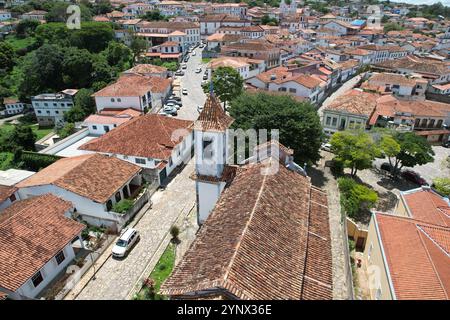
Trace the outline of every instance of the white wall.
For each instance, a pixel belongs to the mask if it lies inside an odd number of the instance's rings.
[[[141,97],[95,97],[95,104],[96,102],[97,111],[101,111],[105,108],[112,108],[123,109],[132,108],[143,111],[146,106],[148,105],[148,101],[144,104]],[[110,101],[114,98],[114,102]],[[117,100],[120,99],[120,101]]]
[[[214,183],[202,182],[197,180],[196,185],[198,197],[198,223],[203,223],[209,215],[209,214],[213,209],[217,202],[226,183]]]
[[[22,285],[16,292],[18,294],[27,297],[35,298],[57,275],[75,258],[75,254],[70,242],[63,249],[65,259],[59,266],[57,263],[55,257],[54,257],[49,261],[40,269],[43,279],[43,281],[35,288],[33,284],[31,278]],[[10,297],[15,298],[14,294]]]

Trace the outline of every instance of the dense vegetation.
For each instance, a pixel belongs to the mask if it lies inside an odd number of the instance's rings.
[[[269,131],[272,129],[279,129],[279,139],[282,144],[294,150],[294,156],[297,163],[301,164],[305,163],[312,164],[317,162],[320,158],[320,154],[319,150],[323,139],[323,135],[322,128],[319,117],[315,109],[310,103],[304,102],[299,102],[289,95],[278,95],[261,92],[257,93],[245,92],[230,102],[229,112],[234,119],[233,128],[246,130],[251,129],[266,129]]]

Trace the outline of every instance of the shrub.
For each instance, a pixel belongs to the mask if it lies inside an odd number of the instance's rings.
[[[176,226],[172,226],[170,230],[170,235],[171,233],[172,239],[173,241],[177,241],[178,239],[178,238],[180,231],[178,227]]]
[[[361,184],[359,184],[350,178],[339,178],[338,183],[339,189],[341,193],[341,203],[342,207],[348,216],[352,218],[356,216],[360,210],[366,210],[373,206],[376,202],[378,200],[378,196],[376,192]]]
[[[441,178],[437,178],[433,180],[433,186],[435,190],[439,193],[444,196],[450,196],[450,178],[443,177]]]
[[[113,205],[112,210],[113,212],[120,213],[125,213],[130,209],[133,207],[133,201],[129,199],[122,199],[117,203]]]
[[[26,151],[22,151],[20,158],[21,164],[22,162],[21,169],[22,169],[34,171],[38,171],[50,165],[59,159],[60,159],[60,157],[52,155],[42,154],[36,152]]]

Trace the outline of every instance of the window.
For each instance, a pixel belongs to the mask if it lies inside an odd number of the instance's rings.
[[[32,278],[32,280],[31,278],[33,284],[35,288],[43,281],[43,279],[42,275],[40,271],[38,271]]]
[[[63,251],[60,251],[55,257],[57,264],[59,265],[65,260],[65,256]]]
[[[135,158],[136,165],[137,164],[146,164],[146,160],[141,158]]]
[[[437,123],[436,127],[439,128],[443,127],[442,126],[443,120],[438,120]]]
[[[333,117],[332,122],[332,126],[335,127],[336,127],[337,123],[337,118]]]
[[[208,159],[212,158],[213,154],[212,142],[213,142],[212,138],[207,139],[207,138],[203,140],[203,157],[204,159]]]
[[[292,93],[296,93],[296,89],[294,88],[289,88],[289,92]]]
[[[13,202],[17,199],[16,198],[15,194],[12,194],[9,198],[10,201]]]
[[[54,113],[59,114],[59,111],[57,110],[54,111],[56,112]]]
[[[121,200],[121,196],[120,192],[118,192],[115,194],[115,198],[116,202],[119,202]]]
[[[37,113],[40,114],[43,112],[40,110],[38,110]]]
[[[95,125],[93,125],[93,129],[96,130],[97,130],[97,126]]]
[[[115,102],[115,99],[113,98],[111,98],[111,102]]]
[[[326,125],[330,125],[331,123],[331,118],[332,117],[328,116],[326,118]]]
[[[107,211],[110,211],[112,208],[112,201],[110,200],[108,200],[106,204]]]
[[[169,160],[169,166],[172,166],[173,164],[172,157],[170,157]]]
[[[119,98],[118,97],[117,102],[121,102],[121,98]]]

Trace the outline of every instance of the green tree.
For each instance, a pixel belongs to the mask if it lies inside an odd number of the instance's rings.
[[[319,117],[314,107],[309,103],[296,101],[292,96],[286,95],[276,95],[262,92],[256,93],[251,93],[245,92],[230,102],[229,114],[236,120],[233,124],[233,128],[246,130],[251,129],[278,129],[280,142],[294,150],[296,161],[301,164],[305,163],[312,164],[317,162],[320,158],[320,147],[323,140],[323,135],[322,128]]]
[[[134,37],[131,42],[130,47],[133,53],[133,61],[134,63],[139,60],[141,55],[147,50],[148,46],[148,44],[146,40],[140,37]]]
[[[74,106],[80,108],[83,112],[85,116],[95,113],[96,109],[95,108],[95,102],[93,96],[92,98],[93,91],[92,89],[88,89],[84,88],[79,90],[75,97],[74,102]]]
[[[350,168],[352,177],[356,176],[358,170],[366,169],[372,167],[372,162],[380,152],[376,144],[370,135],[362,131],[341,131],[333,134],[330,141],[331,147],[336,156],[334,160],[342,163],[345,168]]]
[[[400,153],[401,149],[400,145],[393,137],[389,135],[386,135],[381,138],[380,145],[380,149],[388,158],[389,163],[393,169],[394,166],[394,162],[393,158],[394,158]]]
[[[35,20],[21,20],[17,25],[15,30],[16,32],[16,36],[19,38],[25,38],[33,35],[36,29],[40,24],[40,22]]]
[[[168,18],[165,16],[161,14],[159,10],[154,10],[146,12],[144,15],[143,14],[140,18],[147,21],[159,21],[163,20],[164,21],[168,21]]]
[[[440,178],[435,178],[433,181],[433,185],[434,189],[444,196],[450,197],[450,178],[446,177],[442,177]]]
[[[118,67],[121,70],[130,67],[132,63],[133,56],[133,52],[125,45],[121,43],[115,41],[111,41],[106,49],[102,53],[104,54],[109,65]]]
[[[8,43],[3,41],[1,42],[0,43],[0,69],[11,70],[13,67],[15,63],[15,55],[14,48]]]
[[[212,77],[212,81],[214,86],[214,92],[218,98],[222,101],[224,105],[224,109],[226,109],[226,104],[234,98],[238,96],[242,93],[243,89],[243,79],[237,71],[231,67],[220,67],[213,71]],[[204,84],[203,88],[205,92],[209,92],[209,84]]]
[[[106,49],[108,45],[114,38],[114,32],[111,24],[102,22],[94,22],[89,22],[81,23],[81,28],[79,29],[71,30],[70,35],[70,41],[71,45],[75,46],[81,49],[86,49],[92,53],[97,53]]]
[[[388,23],[384,25],[384,32],[386,33],[390,31],[399,31],[404,30],[404,27],[397,23]]]
[[[63,88],[63,68],[64,54],[58,46],[46,44],[26,56],[22,66],[24,77],[20,79],[19,88],[18,87],[19,98],[27,97],[47,91],[47,90],[58,91]]]
[[[62,128],[57,131],[58,134],[61,139],[63,139],[69,136],[74,133],[75,133],[75,127],[73,123],[66,123]]]
[[[423,165],[430,162],[434,161],[434,152],[429,142],[423,137],[417,135],[413,132],[405,132],[403,133],[394,133],[393,137],[400,147],[400,151],[397,155],[392,157],[392,161],[394,170],[394,176],[397,175],[404,166],[409,167],[413,167],[417,165]]]
[[[74,47],[70,47],[65,49],[64,53],[64,57],[62,65],[63,71],[63,80],[66,87],[74,88],[78,88],[87,87],[91,85],[93,69],[92,55],[88,50],[84,49],[79,49]]]
[[[69,3],[57,2],[52,5],[49,11],[46,15],[45,18],[47,22],[66,22],[70,14],[67,13],[67,9],[69,5],[72,5]],[[90,21],[92,18],[91,11],[84,5],[80,3],[78,5],[80,9],[81,17],[81,21]]]
[[[36,150],[34,145],[36,140],[36,135],[29,126],[21,125],[23,124],[19,124],[14,126],[14,128],[8,137],[9,143],[9,147],[10,151],[14,152],[18,148],[22,148],[25,150],[32,151]]]

